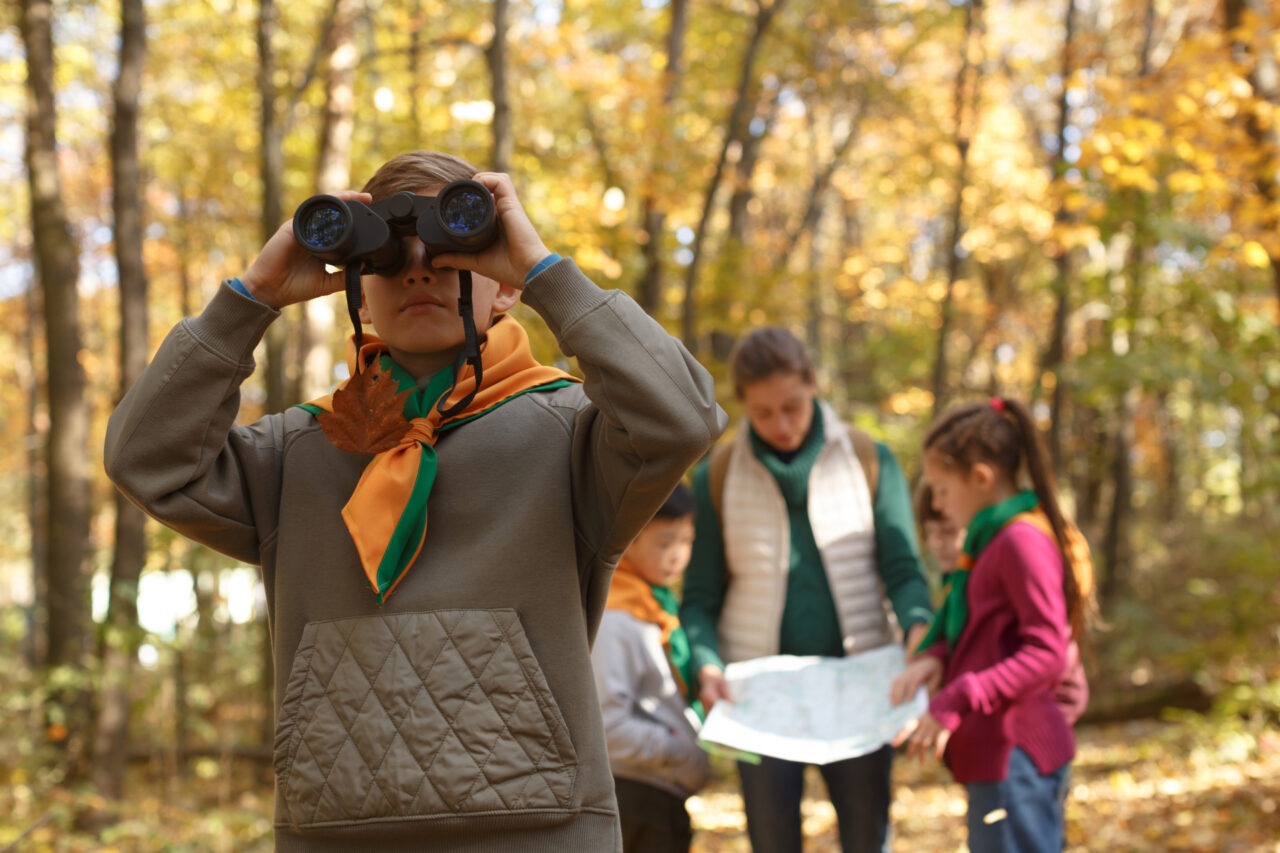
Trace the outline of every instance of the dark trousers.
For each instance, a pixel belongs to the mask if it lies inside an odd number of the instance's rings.
[[[624,852],[629,853],[688,853],[692,838],[691,821],[682,798],[654,786],[636,781],[614,777],[616,797],[620,816]]]
[[[1064,848],[1064,804],[1069,782],[1069,763],[1048,774],[1041,774],[1027,753],[1016,746],[1011,754],[1007,778],[999,782],[967,784],[969,805],[968,814],[969,847],[972,853],[1060,853]]]
[[[828,796],[836,812],[841,846],[844,853],[880,853],[887,850],[893,750],[887,746],[869,755],[818,766],[828,789]],[[760,765],[738,764],[749,836],[754,853],[802,853],[801,804],[805,764],[763,756]]]

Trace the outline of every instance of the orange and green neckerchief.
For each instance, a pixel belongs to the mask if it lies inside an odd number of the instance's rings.
[[[1044,518],[1044,526],[1049,520],[1038,510],[1039,502],[1034,490],[1025,490],[1014,496],[980,510],[969,523],[963,548],[955,569],[944,575],[944,601],[928,632],[917,648],[917,652],[928,648],[945,636],[949,648],[953,649],[967,622],[969,611],[966,591],[971,568],[981,552],[1002,529],[1017,520]]]
[[[374,360],[396,383],[398,392],[406,394],[402,413],[409,426],[394,447],[377,453],[364,471],[341,514],[354,541],[368,582],[382,605],[419,555],[427,530],[427,503],[437,472],[437,455],[434,446],[441,433],[473,420],[526,393],[563,387],[580,381],[562,371],[535,361],[524,329],[512,318],[501,318],[489,330],[481,349],[483,383],[463,410],[454,412],[448,407],[464,398],[474,385],[474,368],[466,363],[455,376],[450,368],[434,374],[424,388],[390,357],[387,344],[368,334],[358,354],[350,353],[348,362],[352,379],[359,371],[373,370]],[[334,398],[353,380],[349,379],[331,395],[300,406],[314,414],[334,413]],[[336,437],[325,428],[332,441]]]
[[[700,702],[694,701],[691,688],[694,682],[691,646],[678,617],[678,602],[674,593],[667,587],[651,584],[641,577],[624,554],[615,570],[606,602],[606,609],[624,611],[641,621],[659,625],[661,641],[674,677],[681,694],[700,716],[704,716]]]

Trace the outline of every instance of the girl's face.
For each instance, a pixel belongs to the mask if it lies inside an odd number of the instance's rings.
[[[966,472],[946,464],[935,453],[926,450],[923,459],[923,474],[932,491],[934,507],[956,528],[963,531],[978,511],[988,505],[994,503],[990,480],[991,468],[985,465],[976,465]]]
[[[924,521],[923,526],[925,545],[936,561],[941,571],[949,571],[954,568],[963,549],[966,532],[965,527],[959,527],[946,518]]]
[[[744,386],[740,396],[740,401],[754,431],[759,437],[776,450],[787,453],[797,450],[808,434],[812,423],[816,385],[799,374],[791,372],[779,372]]]

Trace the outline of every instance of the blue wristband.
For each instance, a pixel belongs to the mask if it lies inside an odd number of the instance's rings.
[[[225,280],[225,283],[232,289],[246,297],[256,302],[258,301],[238,277],[232,277]]]
[[[563,259],[559,254],[552,252],[534,266],[526,276],[524,281],[526,285],[536,276],[548,267]]]

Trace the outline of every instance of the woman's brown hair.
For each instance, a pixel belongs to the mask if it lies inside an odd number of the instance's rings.
[[[989,401],[961,404],[948,410],[929,429],[924,440],[924,453],[933,455],[945,466],[965,473],[981,462],[999,467],[1015,484],[1024,465],[1040,504],[1049,520],[1063,560],[1064,591],[1073,634],[1077,640],[1081,639],[1094,611],[1092,583],[1078,577],[1071,555],[1074,547],[1072,539],[1073,528],[1063,512],[1057,494],[1056,481],[1049,459],[1030,410],[1018,400],[995,397]]]
[[[809,385],[815,381],[815,369],[804,344],[789,331],[779,326],[766,326],[754,329],[738,340],[731,351],[729,359],[730,369],[736,395],[741,397],[744,387],[778,373],[794,373]]]
[[[472,178],[479,170],[467,161],[450,154],[432,151],[418,150],[397,155],[384,163],[366,183],[362,190],[372,195],[375,202],[392,196],[399,192],[406,191],[415,193],[425,188],[442,186],[453,181]]]

